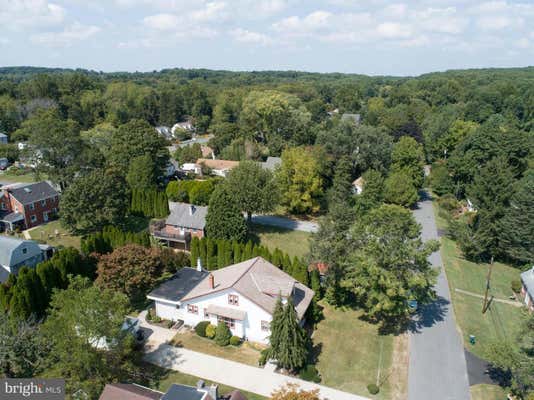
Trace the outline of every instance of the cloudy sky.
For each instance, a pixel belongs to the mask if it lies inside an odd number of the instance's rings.
[[[534,65],[534,0],[502,0],[491,1],[467,0],[144,0],[0,0],[0,66],[22,65],[76,67],[107,71],[146,71],[174,67],[195,67],[238,70],[290,69],[326,72],[349,72],[371,74],[413,75],[425,72],[457,68],[500,67]]]

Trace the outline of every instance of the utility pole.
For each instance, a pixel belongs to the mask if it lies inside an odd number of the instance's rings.
[[[490,262],[487,278],[486,283],[486,287],[482,311],[483,315],[487,310],[489,307],[488,296],[490,287],[490,283],[492,270],[494,259],[492,255]]]

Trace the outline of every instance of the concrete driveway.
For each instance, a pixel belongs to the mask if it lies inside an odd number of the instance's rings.
[[[319,227],[318,223],[315,222],[292,219],[284,217],[268,215],[252,215],[252,223],[260,225],[264,225],[273,226],[285,229],[291,230],[295,230],[313,233],[318,231]]]
[[[467,370],[462,340],[456,327],[447,279],[443,269],[441,269],[435,289],[437,293],[437,300],[430,304],[422,307],[413,322],[410,334],[410,352],[408,394],[408,400],[470,400]],[[438,238],[432,204],[429,199],[424,199],[413,213],[416,220],[422,227],[422,237],[424,241]],[[437,268],[443,267],[440,252],[435,252],[428,258],[433,266]]]

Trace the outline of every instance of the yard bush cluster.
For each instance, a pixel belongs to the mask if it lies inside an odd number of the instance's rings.
[[[374,395],[379,393],[380,389],[379,388],[376,384],[372,383],[367,386],[367,388],[370,394]]]
[[[518,279],[516,279],[511,281],[511,288],[514,293],[519,293],[521,292],[522,284],[520,280]]]
[[[67,248],[57,252],[51,259],[37,264],[36,268],[22,267],[17,275],[10,274],[8,280],[0,285],[0,306],[4,312],[9,312],[12,316],[26,320],[32,316],[40,318],[44,316],[54,290],[67,288],[69,283],[69,275],[79,275],[93,279],[95,274],[96,264],[94,259],[90,257],[85,257],[73,248]]]
[[[219,322],[217,326],[210,324],[209,321],[201,321],[194,327],[195,331],[198,336],[207,338],[212,339],[220,346],[228,346],[226,345],[239,346],[241,343],[241,338],[236,336],[232,336],[231,332],[227,325],[223,322]]]
[[[220,180],[215,178],[211,179],[205,180],[190,180],[172,181],[167,185],[166,194],[170,201],[186,202],[202,206],[208,205],[212,193]]]
[[[164,192],[152,189],[133,189],[132,191],[130,207],[130,211],[134,214],[152,218],[166,218],[169,214],[167,194]]]
[[[299,371],[299,377],[304,380],[316,383],[320,383],[321,382],[321,378],[317,369],[315,366],[316,365],[308,364],[306,366]]]
[[[216,240],[208,238],[193,238],[191,245],[191,266],[195,268],[198,258],[200,258],[203,266],[210,270],[215,270],[259,256],[262,257],[283,270],[297,280],[306,285],[309,285],[308,267],[304,260],[294,257],[293,260],[285,253],[278,249],[271,252],[269,249],[263,246],[254,244],[250,241],[246,243],[242,243],[235,241],[221,240]]]
[[[138,233],[125,231],[113,226],[107,226],[102,231],[88,235],[81,239],[81,249],[84,254],[89,254],[95,252],[100,254],[104,254],[112,252],[116,248],[129,244],[138,244],[146,247],[150,247],[150,238],[147,231],[139,232]]]

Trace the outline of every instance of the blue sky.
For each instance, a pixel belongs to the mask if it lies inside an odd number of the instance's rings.
[[[504,67],[534,65],[534,0],[504,0],[486,1],[462,0],[206,0],[0,0],[0,66],[22,65],[76,67],[107,71],[147,71],[173,67],[243,70],[290,69],[325,72],[348,72],[370,74],[410,75],[455,68]]]

